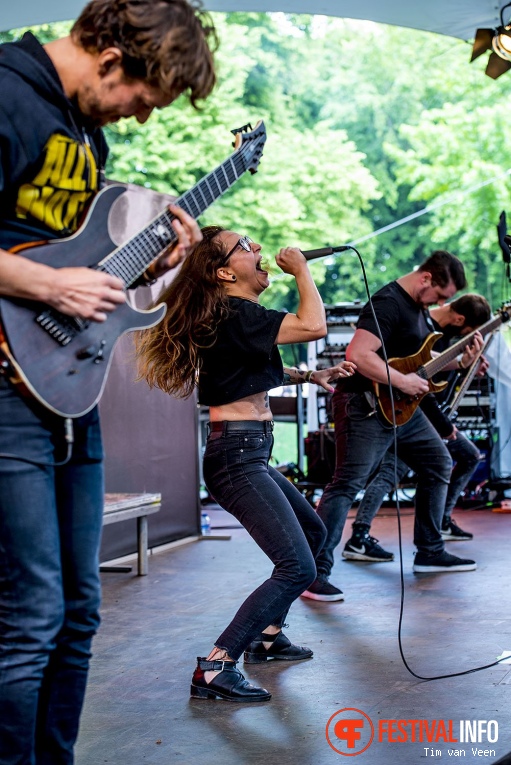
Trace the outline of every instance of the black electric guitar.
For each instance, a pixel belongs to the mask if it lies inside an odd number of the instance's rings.
[[[462,338],[434,358],[431,358],[431,351],[434,345],[443,333],[435,332],[428,335],[418,353],[406,357],[389,359],[389,366],[404,374],[415,373],[424,379],[429,381],[429,392],[437,393],[447,387],[447,382],[435,383],[430,379],[457,357],[471,341],[477,331],[483,336],[494,331],[511,318],[509,313],[511,305],[505,305],[498,311],[496,315],[471,333]],[[394,387],[392,389],[392,399],[389,387],[380,383],[372,382],[381,413],[390,424],[394,424],[393,415],[394,408],[396,425],[403,425],[411,418],[421,401],[427,393],[411,396]]]
[[[126,303],[116,308],[102,324],[67,316],[42,303],[12,298],[0,298],[1,330],[0,351],[11,378],[53,412],[65,417],[77,417],[87,412],[98,402],[103,390],[116,341],[126,332],[153,326],[161,320],[167,310],[163,304],[148,311],[138,310]],[[23,257],[57,268],[84,266],[119,277],[127,288],[134,284],[151,262],[178,238],[171,224],[175,217],[167,208],[134,237],[118,248],[108,234],[108,217],[114,201],[126,191],[121,185],[110,185],[101,190],[95,197],[82,227],[73,236],[30,246],[22,250]],[[235,132],[235,149],[231,156],[176,200],[176,204],[196,219],[247,171],[256,172],[266,139],[265,124],[260,120],[252,131],[249,125]]]

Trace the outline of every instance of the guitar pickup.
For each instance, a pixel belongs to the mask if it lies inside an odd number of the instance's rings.
[[[88,322],[78,319],[72,317],[68,317],[52,309],[47,309],[37,316],[35,321],[62,346],[66,346],[81,330],[88,326]]]

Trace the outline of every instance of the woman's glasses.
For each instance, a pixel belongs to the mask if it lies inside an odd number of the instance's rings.
[[[247,236],[242,236],[237,242],[234,246],[228,253],[225,257],[223,263],[226,264],[235,250],[239,247],[242,247],[245,251],[250,252],[251,250],[251,246],[252,240]]]

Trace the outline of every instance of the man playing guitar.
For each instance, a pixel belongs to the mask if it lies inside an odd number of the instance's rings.
[[[382,339],[388,358],[408,356],[417,352],[431,331],[427,307],[433,305],[442,305],[467,284],[463,264],[453,255],[444,251],[435,251],[418,269],[383,287],[373,296],[372,301],[379,328],[376,324],[369,302],[362,310],[353,339],[347,348],[347,359],[357,364],[357,373],[348,381],[338,384],[333,396],[336,448],[336,467],[332,481],[325,489],[318,508],[318,514],[327,527],[327,541],[317,561],[318,579],[302,595],[317,600],[343,600],[343,593],[328,581],[334,561],[334,551],[341,539],[347,514],[359,491],[363,490],[394,439],[394,430],[376,409],[372,381],[387,385],[387,370],[382,351]],[[440,526],[453,462],[442,440],[422,411],[419,406],[410,419],[396,430],[398,456],[402,456],[418,475],[415,503],[414,541],[418,549],[414,563],[414,572],[470,571],[477,567],[473,560],[462,559],[445,552]],[[414,372],[403,373],[389,367],[391,385],[410,396],[423,395],[429,391],[429,382]],[[468,366],[472,357],[481,346],[482,339],[476,335],[464,352],[464,365]]]
[[[144,123],[155,108],[168,106],[183,92],[193,103],[209,95],[216,80],[210,47],[214,29],[207,15],[184,0],[91,0],[67,36],[42,46],[30,32],[21,41],[0,46],[0,294],[12,300],[34,300],[84,322],[104,322],[126,301],[122,281],[116,277],[88,267],[53,268],[51,263],[34,262],[21,248],[34,242],[73,236],[85,210],[100,189],[107,150],[101,127],[129,115]],[[12,383],[13,373],[4,355],[0,370],[0,763],[71,763],[86,683],[92,638],[99,624],[99,547],[104,499],[101,438],[96,408],[74,420],[74,438],[64,419],[24,394]],[[154,261],[142,284],[180,263],[202,237],[194,218],[172,207],[177,243]]]
[[[427,394],[420,404],[424,412],[444,441],[455,464],[451,476],[442,520],[441,533],[444,541],[472,540],[473,534],[461,528],[452,520],[451,514],[461,493],[467,485],[479,463],[481,456],[475,444],[463,434],[442,410],[443,394]],[[369,533],[372,521],[380,507],[385,495],[393,491],[395,484],[395,463],[393,444],[383,459],[374,478],[364,492],[364,496],[359,505],[353,524],[352,536],[346,544],[342,555],[347,560],[384,562],[393,560],[394,554],[383,549]],[[440,352],[447,348],[453,339],[465,336],[490,319],[491,311],[488,301],[484,297],[474,294],[465,294],[447,303],[431,309],[430,314],[433,324],[432,331],[442,332],[442,336],[435,345],[435,351]],[[397,464],[397,475],[399,482],[408,473],[409,467],[398,457]],[[489,366],[487,360],[483,357],[478,359],[477,374],[482,376]],[[447,375],[457,380],[462,371],[452,372]]]

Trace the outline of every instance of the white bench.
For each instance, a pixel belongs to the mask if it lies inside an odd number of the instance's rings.
[[[148,516],[159,511],[161,507],[161,494],[151,494],[147,493],[141,494],[107,493],[105,497],[103,520],[103,526],[134,518],[138,519],[137,521],[138,576],[148,575]],[[105,572],[131,571],[131,566],[110,566],[100,565],[100,571]]]

